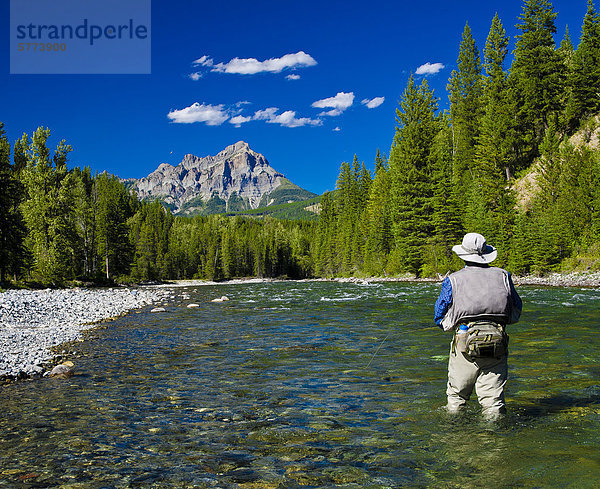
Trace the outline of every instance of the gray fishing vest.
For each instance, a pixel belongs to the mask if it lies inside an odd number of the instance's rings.
[[[494,267],[488,267],[467,266],[449,276],[452,287],[452,297],[453,301],[442,322],[443,329],[447,331],[462,323],[479,320],[487,320],[497,322],[505,325],[517,320],[512,315],[512,298],[508,272],[502,269]]]

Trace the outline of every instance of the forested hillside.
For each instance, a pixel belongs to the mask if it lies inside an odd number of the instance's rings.
[[[439,101],[426,82],[410,78],[397,110],[397,126],[388,161],[377,155],[373,180],[358,163],[342,163],[336,197],[323,196],[314,267],[318,275],[363,273],[376,275],[406,272],[424,276],[447,272],[461,266],[450,250],[452,245],[459,243],[464,232],[478,231],[500,250],[497,263],[519,274],[544,272],[562,267],[600,267],[600,167],[597,146],[598,113],[600,108],[600,19],[593,2],[589,0],[578,48],[574,49],[569,33],[557,47],[554,40],[556,15],[549,0],[526,0],[518,23],[511,67],[505,66],[511,43],[498,15],[493,19],[482,55],[467,23],[459,48],[457,68],[448,80],[449,111],[439,112]]]
[[[526,0],[517,23],[519,34],[511,42],[498,15],[494,18],[481,51],[467,23],[458,50],[458,63],[448,82],[449,111],[439,111],[440,100],[424,80],[409,79],[398,108],[396,131],[388,156],[377,151],[373,173],[360,161],[342,162],[336,192],[321,196],[317,221],[280,220],[269,216],[232,216],[176,217],[158,202],[140,202],[116,177],[103,174],[92,175],[89,168],[66,168],[70,146],[63,140],[53,152],[46,146],[50,131],[41,127],[31,136],[25,135],[11,146],[0,123],[0,281],[19,280],[58,284],[75,280],[107,281],[188,278],[220,279],[245,276],[304,278],[313,276],[413,274],[417,276],[436,276],[461,266],[450,250],[468,230],[482,233],[500,251],[497,263],[518,274],[540,273],[563,268],[600,268],[600,161],[598,151],[598,114],[600,110],[600,16],[590,0],[576,50],[569,34],[556,45],[556,14],[548,0]],[[506,66],[509,52],[513,52],[511,66]]]

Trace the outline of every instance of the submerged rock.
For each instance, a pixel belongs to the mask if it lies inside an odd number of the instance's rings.
[[[65,379],[74,376],[74,364],[69,361],[64,362],[64,363],[57,365],[49,372],[48,376],[54,378]]]
[[[150,312],[152,313],[165,312],[166,310],[165,308],[161,307],[155,307],[157,308],[153,308]]]
[[[222,297],[214,299],[210,302],[222,302],[229,301],[229,298],[226,296],[222,296]]]

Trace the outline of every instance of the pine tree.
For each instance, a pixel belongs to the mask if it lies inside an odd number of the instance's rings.
[[[61,140],[53,156],[54,169],[53,188],[51,194],[53,203],[52,208],[52,219],[49,229],[51,240],[51,254],[55,276],[60,280],[71,280],[75,278],[77,267],[76,261],[79,245],[79,239],[76,222],[76,199],[81,183],[76,174],[67,169],[67,157],[72,148]]]
[[[30,142],[27,135],[23,134],[22,138],[17,140],[14,145],[13,155],[12,176],[12,182],[10,194],[13,201],[13,205],[11,223],[11,243],[8,263],[10,272],[15,280],[28,268],[28,263],[32,260],[25,245],[28,231],[21,207],[26,198],[26,189],[24,184],[23,175],[28,159],[26,152],[29,147]]]
[[[33,135],[33,141],[26,146],[22,145],[22,150],[27,156],[27,163],[23,173],[23,181],[28,196],[21,206],[28,230],[27,246],[31,253],[33,260],[33,272],[46,278],[50,273],[50,260],[49,251],[50,243],[49,228],[51,199],[49,195],[51,183],[51,166],[50,153],[46,145],[46,141],[49,136],[49,131],[39,128]],[[21,140],[24,144],[27,141],[24,136]]]
[[[574,119],[573,114],[575,109],[573,94],[573,86],[574,50],[568,26],[566,26],[564,36],[557,51],[560,55],[565,67],[565,74],[564,87],[561,96],[561,106],[565,107],[564,113],[560,114],[559,127],[564,128],[568,130],[572,129]]]
[[[129,195],[123,184],[116,177],[103,173],[95,178],[95,191],[97,196],[96,205],[96,231],[97,253],[101,260],[106,280],[129,273],[132,260],[132,246],[128,238],[131,234],[127,222],[133,214]],[[142,235],[144,239],[150,240],[150,230],[142,230],[143,218],[139,228],[131,231],[135,234]],[[136,235],[131,243],[136,243],[140,238]]]
[[[0,283],[4,282],[6,273],[10,265],[10,260],[9,256],[12,245],[11,240],[12,228],[13,224],[10,218],[10,214],[13,207],[13,203],[11,194],[12,180],[12,170],[10,160],[10,146],[4,130],[4,124],[0,121]]]
[[[481,110],[481,100],[483,85],[479,52],[472,35],[471,30],[467,22],[464,29],[460,46],[458,61],[458,71],[454,70],[451,75],[447,88],[449,92],[450,111],[453,133],[453,159],[455,183],[462,191],[468,187],[470,180],[470,168],[475,156],[475,145],[479,130],[479,118]]]
[[[562,56],[564,64],[567,66],[567,70],[570,71],[572,68],[572,64],[574,52],[574,48],[571,37],[570,32],[568,25],[565,25],[565,33],[560,45],[558,49],[559,54]]]
[[[560,147],[561,139],[559,136],[556,122],[552,121],[545,136],[540,148],[541,155],[538,162],[537,182],[539,189],[538,196],[543,207],[551,206],[556,202],[560,188],[561,168],[561,158]]]
[[[4,130],[4,124],[0,121],[0,284],[5,281],[7,273],[14,272],[18,269],[22,260],[23,250],[23,242],[25,231],[22,216],[19,207],[22,193],[16,170],[16,165],[11,165],[10,159],[11,151],[9,143]]]
[[[224,279],[230,279],[236,275],[236,265],[235,260],[236,254],[235,239],[234,235],[235,229],[233,226],[233,220],[229,220],[227,225],[223,226],[221,230],[222,259]]]
[[[432,148],[432,171],[433,193],[431,202],[432,208],[432,220],[433,231],[428,240],[427,256],[424,271],[425,275],[443,274],[456,268],[456,259],[450,248],[461,239],[464,233],[463,222],[464,208],[466,204],[462,201],[463,195],[457,193],[457,190],[453,183],[452,168],[452,131],[448,116],[445,114],[440,117],[439,124],[439,131],[434,140]]]
[[[421,249],[431,231],[431,198],[433,191],[430,162],[432,145],[438,129],[436,118],[438,103],[425,79],[417,88],[411,75],[397,111],[397,126],[390,157],[391,196],[394,242],[393,260],[394,268],[400,271],[410,272],[418,275],[423,262]]]
[[[517,170],[528,166],[538,154],[538,146],[545,134],[549,115],[561,111],[561,96],[565,80],[566,68],[560,53],[555,49],[554,35],[556,31],[555,21],[556,15],[549,0],[526,0],[516,28],[521,32],[517,37],[514,58],[509,79],[511,99],[515,113],[515,124],[516,132],[513,145],[518,164]]]
[[[385,156],[381,156],[378,149],[375,161],[375,176],[371,185],[363,221],[365,228],[366,239],[364,255],[364,266],[367,273],[373,275],[386,275],[387,256],[391,250],[392,242],[390,206],[390,180],[388,166]]]
[[[509,103],[507,77],[503,66],[508,49],[508,36],[497,14],[493,18],[484,52],[486,77],[483,98],[483,112],[476,150],[476,160],[473,170],[473,182],[466,195],[466,199],[468,203],[465,214],[465,229],[483,233],[488,240],[492,241],[506,250],[512,233],[511,227],[514,217],[512,192],[509,186],[516,168],[510,144],[512,133],[512,111]]]
[[[86,279],[92,279],[97,271],[96,238],[96,201],[97,195],[94,191],[95,185],[89,166],[82,169],[77,167],[72,169],[77,177],[78,185],[76,189],[74,197],[75,201],[75,224],[79,241],[78,262],[78,275]]]
[[[367,198],[365,194],[370,186],[370,176],[363,164],[362,168],[355,154],[352,166],[346,162],[342,163],[338,179],[335,199],[336,203],[337,227],[337,249],[339,253],[339,267],[343,274],[352,274],[362,265],[362,252],[364,245],[364,241],[359,223]]]
[[[337,271],[336,259],[337,251],[337,218],[334,200],[330,192],[325,192],[321,199],[320,206],[319,219],[317,229],[317,241],[315,261],[315,269],[318,276],[333,276]]]
[[[352,262],[354,270],[359,270],[363,268],[364,262],[364,255],[368,231],[365,219],[365,213],[370,191],[372,185],[372,181],[370,173],[367,169],[364,162],[362,162],[357,182],[357,211],[354,217],[354,232],[352,248]]]
[[[480,132],[477,143],[476,152],[476,162],[477,174],[486,173],[493,177],[493,186],[501,185],[502,179],[506,182],[510,181],[515,170],[510,148],[511,118],[511,109],[508,98],[507,74],[504,70],[504,63],[508,50],[508,38],[505,30],[497,14],[493,19],[484,52],[486,77],[483,98],[483,114],[481,118]]]
[[[72,279],[75,275],[75,253],[78,237],[76,231],[73,198],[74,192],[77,185],[76,178],[67,168],[66,163],[71,147],[61,140],[52,157],[47,145],[51,130],[40,128],[33,134],[30,146],[25,147],[26,138],[22,138],[18,151],[27,155],[27,162],[21,176],[28,196],[21,206],[29,232],[26,242],[33,258],[33,275],[43,281],[60,282],[66,279]]]
[[[572,90],[571,103],[569,107],[570,125],[574,128],[578,126],[581,119],[592,114],[596,114],[600,108],[600,16],[594,6],[593,0],[588,0],[588,8],[583,22],[581,38],[579,45],[573,56],[572,63],[572,72],[570,83]]]
[[[531,235],[531,215],[526,212],[516,213],[513,229],[513,236],[509,253],[508,261],[507,265],[511,272],[518,275],[525,275],[529,273],[531,269],[532,258],[531,256],[535,241]]]

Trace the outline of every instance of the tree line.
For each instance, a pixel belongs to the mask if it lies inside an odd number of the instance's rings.
[[[424,78],[420,83],[411,75],[398,106],[395,135],[388,156],[377,150],[373,173],[355,157],[353,163],[342,163],[335,191],[323,194],[317,222],[219,215],[187,217],[175,216],[158,202],[141,202],[118,178],[104,173],[92,175],[90,168],[66,168],[71,147],[62,140],[53,151],[48,147],[49,129],[41,128],[10,145],[0,122],[0,282],[15,280],[57,284],[77,280],[100,282],[201,278],[217,280],[245,276],[296,278],[409,273],[419,276],[434,276],[462,266],[450,250],[468,230],[482,233],[500,251],[497,263],[518,274],[542,273],[562,267],[594,267],[600,258],[600,165],[598,150],[598,114],[600,110],[600,18],[592,0],[588,1],[578,46],[574,48],[568,31],[559,45],[555,45],[556,14],[549,0],[525,0],[518,22],[511,67],[505,67],[510,41],[498,15],[494,17],[481,53],[467,23],[458,51],[457,67],[448,80],[449,110],[439,111],[439,100]]]

